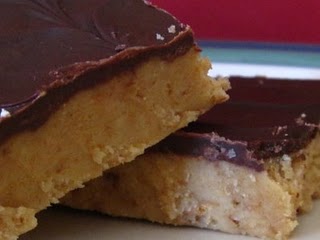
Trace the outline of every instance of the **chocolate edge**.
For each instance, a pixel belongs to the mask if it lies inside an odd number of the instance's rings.
[[[320,104],[316,86],[320,86],[320,82],[317,83],[309,82],[307,87],[305,81],[283,81],[258,77],[255,78],[231,77],[231,83],[236,83],[231,99],[226,103],[211,109],[196,121],[178,132],[173,134],[167,139],[160,142],[158,146],[151,148],[151,151],[188,156],[202,157],[210,161],[217,161],[221,160],[230,162],[237,165],[247,167],[261,171],[268,162],[273,159],[277,161],[281,161],[285,155],[295,155],[308,146],[312,141],[320,132]],[[243,118],[240,122],[237,118],[240,114],[246,114],[251,117],[267,112],[271,109],[276,109],[277,116],[271,115],[272,122],[268,121],[262,124],[253,126],[247,118]],[[240,94],[246,93],[248,86],[252,92],[258,89],[258,99],[253,96],[245,96]],[[290,100],[286,98],[302,92],[303,90],[302,99]],[[218,156],[217,151],[221,151],[221,147],[230,150],[229,154]],[[235,157],[239,156],[247,151],[250,155],[241,155],[245,157],[229,159],[228,156],[233,155],[233,148]],[[272,97],[280,92],[285,94],[280,97],[280,103]],[[286,124],[279,124],[279,116],[286,119]],[[235,146],[246,146],[241,150],[235,151]],[[265,81],[267,86],[260,82]],[[241,79],[247,80],[244,83]],[[288,90],[283,92],[283,88]],[[219,135],[223,137],[214,137]],[[236,82],[232,80],[236,78]],[[263,119],[265,115],[261,115]],[[253,133],[252,137],[249,133]]]
[[[180,155],[184,156],[201,157],[211,162],[224,161],[241,166],[245,166],[253,169],[258,172],[262,172],[264,169],[264,163],[253,156],[253,152],[248,150],[246,142],[235,141],[231,141],[219,136],[214,133],[206,134],[191,133],[187,133],[182,131],[178,131],[160,142],[156,145],[146,150],[146,152],[157,152]]]
[[[134,68],[153,57],[157,57],[169,61],[183,55],[193,47],[196,51],[201,51],[194,41],[193,33],[189,26],[186,26],[186,29],[178,34],[174,39],[169,42],[159,46],[129,48],[107,59],[98,61],[96,65],[88,71],[83,70],[82,75],[68,81],[68,71],[58,77],[62,78],[67,77],[67,80],[62,79],[55,81],[52,85],[37,96],[34,99],[31,103],[27,105],[15,114],[7,118],[3,118],[0,122],[0,144],[13,135],[19,132],[27,130],[33,130],[44,124],[51,114],[56,111],[64,103],[73,96],[76,92],[93,87],[104,82],[118,74],[124,71],[133,71]]]

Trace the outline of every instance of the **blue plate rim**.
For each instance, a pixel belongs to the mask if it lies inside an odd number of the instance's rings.
[[[267,65],[290,66],[316,68],[320,68],[320,45],[293,44],[258,42],[253,42],[215,41],[201,40],[197,42],[203,51],[203,55],[209,57],[213,62],[232,63],[258,64]]]
[[[264,42],[246,41],[227,41],[205,40],[199,40],[198,42],[200,46],[207,48],[213,47],[216,48],[238,49],[241,48],[251,49],[262,50],[267,50],[288,51],[310,52],[316,53],[314,52],[316,52],[320,53],[320,45],[312,44],[307,44],[285,43]]]

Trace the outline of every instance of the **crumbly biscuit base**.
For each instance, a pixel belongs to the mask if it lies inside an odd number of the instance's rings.
[[[3,240],[16,240],[20,234],[24,233],[32,229],[37,225],[37,221],[34,215],[35,215],[35,210],[22,207],[16,208],[8,208],[0,207],[0,239]]]
[[[133,162],[107,171],[104,176],[88,183],[85,188],[74,191],[63,199],[63,203],[75,208],[95,210],[116,216],[130,217],[149,220],[155,222],[177,225],[188,225],[217,230],[235,234],[242,234],[271,239],[287,239],[297,225],[297,211],[301,212],[310,210],[312,205],[312,199],[319,196],[320,168],[320,133],[306,148],[296,153],[268,160],[265,171],[259,172],[249,168],[222,161],[215,161],[211,162],[200,157],[193,157],[164,153],[146,153]]]

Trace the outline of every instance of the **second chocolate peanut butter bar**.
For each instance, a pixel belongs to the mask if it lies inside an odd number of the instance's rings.
[[[75,208],[95,210],[112,215],[145,219],[155,222],[177,225],[187,225],[213,229],[235,234],[242,234],[273,239],[286,239],[297,225],[297,214],[311,209],[312,199],[320,197],[320,133],[319,129],[320,115],[320,81],[307,81],[259,78],[248,79],[239,77],[231,77],[230,101],[215,108],[184,129],[175,133],[148,150],[134,162],[107,171],[104,176],[88,183],[84,189],[74,191],[63,200],[64,203]]]

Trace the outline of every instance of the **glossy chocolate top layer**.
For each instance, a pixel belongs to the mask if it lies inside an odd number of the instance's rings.
[[[252,168],[258,171],[262,171],[264,168],[262,160],[258,160],[253,156],[252,152],[247,149],[246,143],[238,141],[232,141],[219,136],[213,132],[209,133],[200,133],[181,131],[179,131],[166,138],[156,145],[146,151],[150,151],[165,152],[172,153],[180,155],[186,155],[196,157],[200,156],[206,159],[206,160],[214,162],[219,161],[226,161],[235,164]]]
[[[106,68],[114,69],[118,67],[122,70],[136,63],[131,58],[136,58],[138,62],[155,55],[166,58],[171,58],[184,53],[194,44],[192,31],[169,14],[141,0],[0,0],[0,113],[0,123],[4,122],[29,108],[49,93],[79,81],[88,82],[82,85],[90,86],[90,78],[85,79],[86,74]],[[95,77],[91,84],[92,85],[99,81]],[[65,90],[64,95],[71,91]],[[31,121],[37,121],[36,117]]]
[[[230,147],[235,150],[235,156],[245,156],[244,149],[250,150],[253,153],[251,157],[246,160],[242,157],[239,158],[235,157],[231,161],[240,165],[247,165],[261,171],[262,164],[261,159],[265,159],[295,152],[305,147],[314,137],[319,130],[320,114],[320,81],[313,81],[269,79],[260,77],[254,78],[231,77],[230,80],[232,88],[229,92],[230,98],[228,102],[215,107],[210,111],[204,115],[196,122],[189,125],[183,132],[188,135],[192,136],[192,143],[188,137],[180,137],[179,143],[172,144],[188,145],[185,151],[189,153],[193,143],[199,142],[195,145],[198,153],[206,151],[209,145],[216,148],[217,142],[215,136],[210,140],[209,135],[214,132],[223,137],[231,140],[233,145],[241,142],[247,146],[243,148]],[[229,140],[224,143],[231,146]],[[251,163],[255,158],[256,164]],[[220,142],[225,140],[219,139]]]

